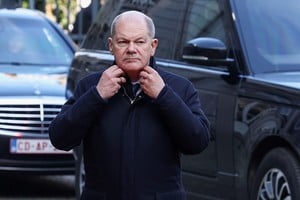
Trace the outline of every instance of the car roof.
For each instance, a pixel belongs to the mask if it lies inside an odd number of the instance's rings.
[[[68,44],[72,51],[72,52],[76,52],[77,47],[70,37],[64,31],[56,22],[54,22],[47,17],[43,12],[38,10],[25,8],[0,8],[0,20],[7,20],[20,21],[18,22],[26,26],[26,23],[32,24],[34,27],[37,23],[41,23],[50,25],[55,31],[59,33],[62,37]],[[0,24],[0,32],[2,31],[1,30],[5,24],[1,24],[1,21]]]
[[[21,18],[29,18],[27,19],[33,18],[31,19],[45,18],[44,14],[41,11],[28,9],[24,8],[16,8],[12,9],[2,8],[0,10],[0,17],[6,16],[4,17]]]

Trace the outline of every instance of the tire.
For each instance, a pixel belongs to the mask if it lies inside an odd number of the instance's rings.
[[[300,200],[300,169],[299,162],[291,152],[283,148],[277,148],[267,153],[263,159],[258,168],[255,175],[252,191],[250,195],[252,200]]]
[[[85,174],[83,158],[82,154],[82,150],[81,148],[76,152],[77,156],[76,163],[75,180],[75,191],[76,199],[79,200],[80,200],[81,195],[85,184]]]

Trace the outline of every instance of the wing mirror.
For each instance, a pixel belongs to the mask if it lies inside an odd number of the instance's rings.
[[[233,58],[228,58],[227,55],[228,55],[228,51],[225,45],[221,40],[214,38],[204,37],[200,37],[202,38],[196,38],[187,42],[183,49],[183,52],[182,56],[183,60],[184,60],[191,63],[204,65],[211,66],[231,66],[234,62]]]

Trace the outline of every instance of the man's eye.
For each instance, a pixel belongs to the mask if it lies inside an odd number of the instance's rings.
[[[140,41],[136,41],[135,43],[141,45],[139,44],[144,44],[146,42],[143,40],[138,40]]]
[[[118,44],[126,44],[128,42],[124,41],[118,41]]]

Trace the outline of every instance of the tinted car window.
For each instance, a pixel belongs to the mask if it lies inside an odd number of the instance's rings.
[[[156,7],[148,11],[148,15],[152,17],[156,27],[156,36],[159,41],[159,45],[156,51],[156,55],[161,58],[174,59],[176,54],[180,48],[181,42],[180,38],[181,38],[184,21],[185,16],[185,12],[187,5],[187,1],[178,0],[174,1],[160,1]]]
[[[225,43],[223,44],[229,44],[226,39],[226,37],[223,19],[223,10],[219,6],[218,0],[202,0],[200,1],[190,1],[185,18],[185,22],[184,23],[186,27],[183,27],[181,48],[177,48],[182,50],[182,47],[186,42],[195,38],[202,37],[208,37],[215,38],[219,39]],[[180,60],[182,53],[177,51],[177,57],[176,59]]]
[[[184,32],[183,40],[186,41],[199,37],[210,37],[217,38],[221,40],[226,43],[225,31],[222,19],[223,13],[219,6],[218,2],[215,0],[205,0],[201,1],[193,1],[189,6],[187,13]]]
[[[0,20],[0,45],[1,51],[0,58],[0,62],[24,63],[31,64],[59,64],[66,65],[70,63],[73,57],[73,53],[68,46],[65,45],[66,42],[56,33],[55,34],[54,29],[49,27],[50,25],[40,20],[31,19],[9,18],[3,18],[3,16]]]
[[[96,20],[91,29],[92,34],[88,34],[86,39],[83,43],[83,48],[92,49],[107,50],[107,39],[110,34],[110,25],[114,16],[126,10],[139,10],[144,12],[152,18],[156,26],[156,36],[159,40],[159,47],[157,48],[156,55],[161,58],[181,60],[182,52],[182,46],[188,41],[197,37],[212,37],[220,39],[227,45],[222,17],[223,13],[219,6],[217,0],[190,1],[174,0],[168,0],[162,1],[158,0],[154,1],[134,1],[126,0],[124,1],[107,1],[102,7]],[[108,12],[106,10],[112,10],[112,7],[117,7],[117,2],[122,3],[120,9],[114,13]]]
[[[137,1],[127,0],[123,1],[119,0],[120,1],[107,1],[102,6],[95,23],[93,24],[87,37],[83,42],[82,47],[88,49],[92,49],[107,50],[107,39],[110,34],[110,25],[114,17],[118,14],[124,11],[133,9],[145,12],[148,15],[152,18],[156,26],[156,36],[159,40],[159,47],[156,53],[159,57],[164,58],[173,59],[176,51],[179,47],[182,28],[184,17],[185,10],[187,6],[187,1],[177,0],[168,0],[162,1],[158,0],[146,1]],[[120,3],[121,7],[117,8]],[[113,10],[112,7],[117,7]],[[110,11],[114,10],[114,12]]]
[[[259,0],[249,0],[247,1],[235,1],[236,5],[240,10],[237,10],[236,14],[239,23],[242,36],[244,39],[246,51],[249,56],[250,67],[254,73],[278,72],[281,71],[299,71],[300,67],[300,45],[299,34],[300,30],[299,23],[299,0],[289,0],[288,2],[279,0],[267,0],[263,1]]]

